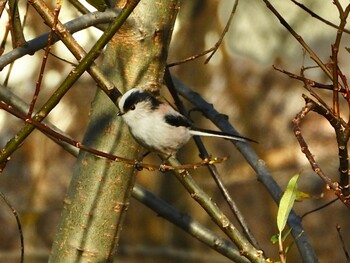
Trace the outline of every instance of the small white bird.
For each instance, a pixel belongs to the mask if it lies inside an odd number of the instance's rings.
[[[169,156],[176,154],[177,151],[186,144],[193,135],[218,137],[232,140],[243,141],[255,141],[241,136],[233,135],[216,131],[202,129],[194,127],[187,118],[175,110],[168,104],[159,100],[150,93],[146,91],[134,88],[125,93],[121,98],[118,104],[120,110],[117,116],[122,116],[123,120],[127,124],[132,135],[138,143],[148,150]]]

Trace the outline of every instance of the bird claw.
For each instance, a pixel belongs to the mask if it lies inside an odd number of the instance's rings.
[[[164,163],[160,164],[159,169],[159,170],[161,173],[165,173],[167,170],[166,165],[167,164]]]
[[[134,166],[135,169],[139,171],[142,171],[143,169],[143,167],[142,162],[138,161],[135,161]]]

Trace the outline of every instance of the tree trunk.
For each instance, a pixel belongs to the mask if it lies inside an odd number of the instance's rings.
[[[115,162],[97,157],[88,153],[81,151],[74,168],[72,179],[64,205],[61,221],[56,238],[53,245],[50,262],[112,262],[114,257],[124,216],[127,210],[130,196],[135,180],[134,168],[121,162]],[[141,1],[127,21],[111,41],[104,54],[102,69],[119,90],[123,92],[135,86],[155,90],[162,86],[168,47],[178,8],[178,1],[173,0],[163,1],[155,1]],[[92,105],[90,122],[83,143],[91,147],[120,156],[132,159],[136,158],[139,148],[130,135],[127,128],[116,115],[117,109],[114,103],[103,93],[98,90]]]

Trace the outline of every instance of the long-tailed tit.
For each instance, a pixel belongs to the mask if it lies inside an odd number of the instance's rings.
[[[133,88],[125,93],[121,98],[118,104],[120,111],[117,115],[122,116],[124,121],[128,126],[131,133],[137,142],[148,150],[158,153],[164,154],[168,156],[176,154],[179,149],[186,144],[193,135],[202,136],[211,136],[240,141],[255,141],[245,137],[233,135],[216,131],[201,129],[193,126],[187,118],[173,109],[170,105],[159,100],[150,93],[136,88]]]

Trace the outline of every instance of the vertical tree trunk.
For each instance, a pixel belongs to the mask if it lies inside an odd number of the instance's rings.
[[[106,160],[84,152],[80,152],[73,172],[72,179],[64,205],[61,221],[56,238],[53,245],[50,262],[112,262],[114,256],[124,216],[128,206],[130,196],[135,180],[134,168],[123,163]],[[141,1],[120,31],[115,36],[104,53],[103,70],[122,92],[136,86],[151,89],[159,89],[163,82],[163,73],[165,68],[168,48],[172,31],[178,8],[178,0],[153,1]],[[91,147],[120,156],[133,159],[137,156],[139,148],[131,137],[127,129],[116,115],[117,107],[107,97],[104,93],[97,91],[96,96],[92,104],[91,117],[83,143]]]

